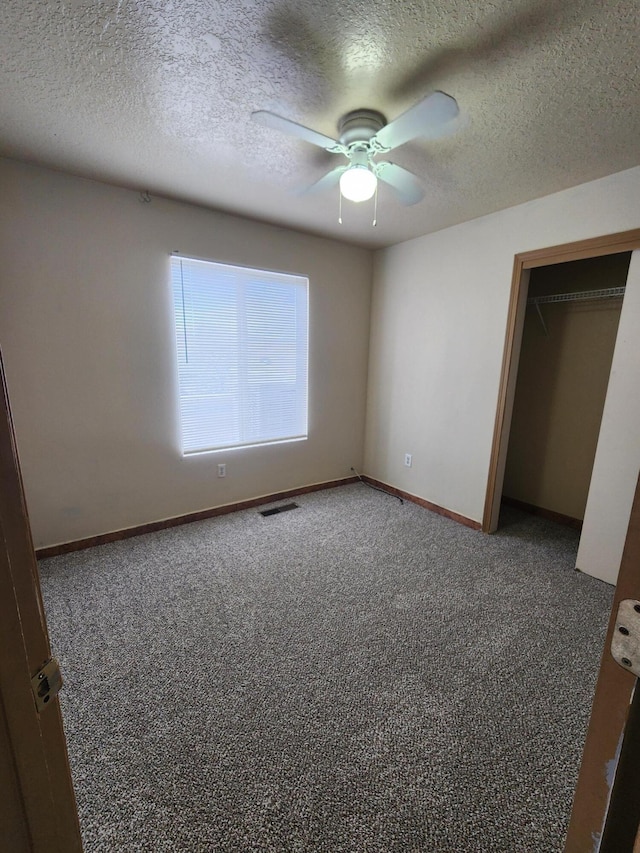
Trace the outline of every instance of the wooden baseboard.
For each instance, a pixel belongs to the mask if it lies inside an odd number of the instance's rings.
[[[475,530],[481,530],[481,523],[419,497],[365,475],[361,476],[363,481],[392,495],[417,504],[426,509]]]
[[[36,556],[39,560],[108,543],[170,528],[235,512],[313,492],[350,484],[359,481],[355,475],[346,478],[297,488],[235,503],[224,505],[171,518],[94,536],[74,541],[36,549]]]
[[[583,521],[579,519],[560,513],[540,507],[503,495],[502,498],[502,503],[522,510],[531,514],[537,515],[560,524],[571,527],[578,530],[582,530]]]

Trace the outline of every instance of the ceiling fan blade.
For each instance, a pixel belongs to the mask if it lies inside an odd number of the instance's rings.
[[[252,120],[265,127],[272,128],[292,136],[295,136],[319,147],[330,150],[340,146],[339,142],[321,133],[306,127],[269,111],[260,110],[251,113]]]
[[[396,192],[402,204],[409,206],[413,205],[421,201],[425,194],[422,186],[417,176],[402,167],[390,162],[382,162],[377,164],[376,171],[378,178],[392,187]]]
[[[459,110],[456,100],[452,97],[440,91],[436,91],[419,102],[379,131],[375,137],[382,146],[389,149],[395,148],[419,136],[430,138],[434,138],[448,131],[447,125],[458,116]]]
[[[337,186],[343,172],[347,170],[348,165],[344,165],[336,168],[327,173],[313,184],[299,191],[297,195],[314,195]]]

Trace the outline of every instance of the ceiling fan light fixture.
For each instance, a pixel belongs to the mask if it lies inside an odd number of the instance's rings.
[[[357,202],[365,201],[371,198],[376,190],[377,182],[377,176],[365,165],[357,164],[349,167],[340,177],[340,191],[343,197],[350,201]]]

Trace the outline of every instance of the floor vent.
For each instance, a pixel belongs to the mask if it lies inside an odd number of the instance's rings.
[[[292,510],[299,507],[295,502],[286,504],[259,512],[264,517],[265,517],[281,513],[287,511]]]

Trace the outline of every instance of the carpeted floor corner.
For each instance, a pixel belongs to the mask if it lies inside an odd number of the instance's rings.
[[[40,562],[50,635],[66,681],[61,697],[86,853],[145,851],[312,853],[557,853],[561,852],[614,588],[574,571],[578,533],[511,509],[499,533],[489,537],[358,484],[295,498],[300,508],[264,519],[255,509]]]

